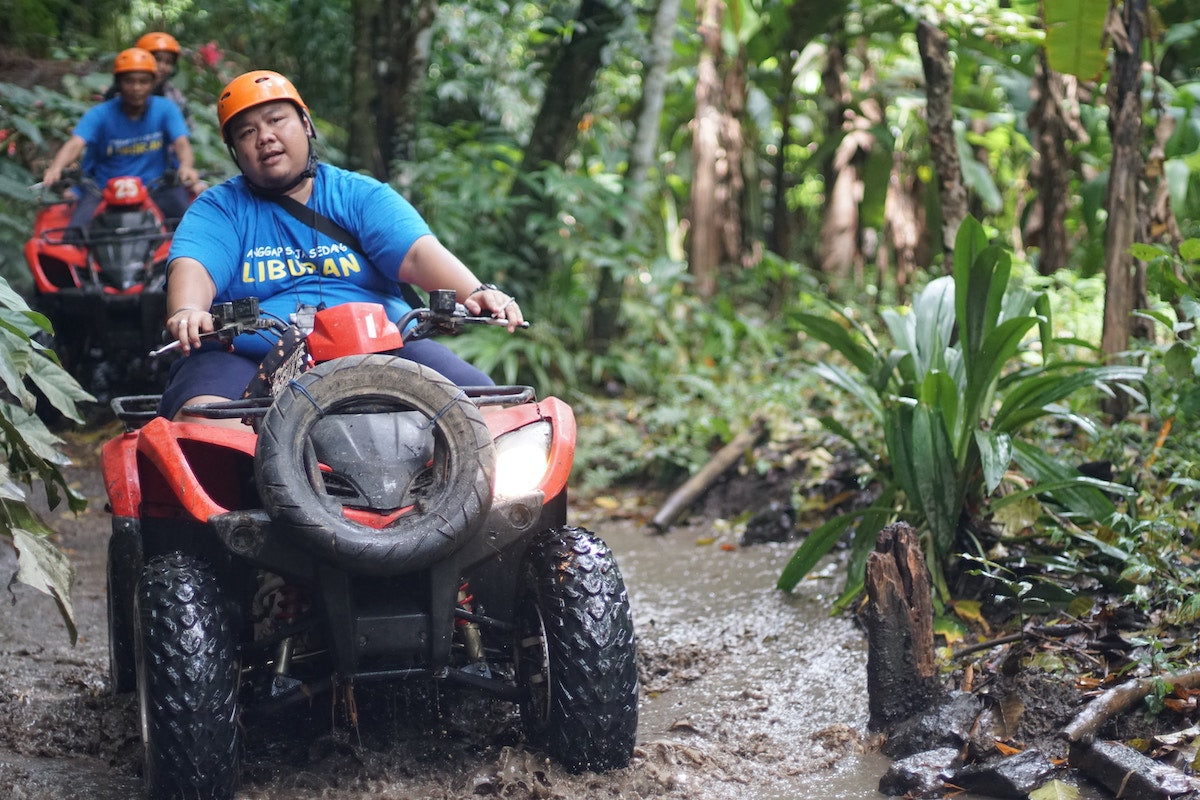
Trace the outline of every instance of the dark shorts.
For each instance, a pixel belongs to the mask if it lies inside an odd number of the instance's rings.
[[[159,403],[158,414],[170,419],[192,398],[201,395],[212,395],[232,399],[240,398],[257,371],[258,363],[247,358],[221,349],[199,350],[175,362],[170,368],[167,384]],[[458,386],[490,386],[494,383],[485,373],[466,362],[441,343],[427,339],[407,343],[396,355],[436,370]]]

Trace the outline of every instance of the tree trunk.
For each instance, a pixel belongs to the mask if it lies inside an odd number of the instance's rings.
[[[389,179],[391,162],[397,158],[412,159],[411,147],[415,139],[416,110],[428,63],[430,33],[436,10],[436,0],[352,0],[355,45],[352,59],[351,102],[347,156],[350,168],[367,170],[381,180]]]
[[[561,47],[547,82],[541,106],[523,157],[522,174],[536,172],[548,164],[564,166],[573,147],[584,107],[591,97],[596,73],[602,65],[602,55],[613,33],[631,12],[627,0],[582,0],[571,38]]]
[[[933,641],[932,583],[917,534],[907,523],[899,522],[880,530],[875,549],[867,558],[865,580],[868,603],[866,614],[868,642],[867,678],[869,716],[868,729],[885,732],[896,723],[930,706],[940,691]]]
[[[1025,246],[1039,246],[1038,270],[1042,275],[1049,275],[1067,265],[1070,246],[1066,223],[1070,202],[1070,163],[1067,144],[1075,138],[1064,114],[1064,77],[1050,70],[1044,50],[1040,50],[1032,88],[1033,104],[1027,116],[1027,122],[1033,134],[1035,153],[1031,181],[1036,190],[1034,207],[1023,236]]]
[[[722,54],[721,37],[724,8],[723,0],[701,0],[699,29],[702,45],[698,63],[695,93],[695,117],[692,123],[693,178],[691,190],[688,236],[689,270],[694,279],[696,293],[702,297],[712,297],[715,292],[721,255],[721,238],[719,229],[717,187],[717,166],[719,157],[722,97],[722,88],[718,68]]]
[[[622,241],[628,242],[641,228],[649,174],[658,154],[661,115],[665,100],[668,70],[681,0],[660,0],[649,44],[633,143],[630,148],[629,163],[623,186],[623,214],[616,224],[617,234]],[[621,328],[620,308],[623,297],[622,279],[610,264],[604,264],[599,267],[595,300],[589,320],[588,349],[595,353],[605,353]]]
[[[1146,0],[1125,0],[1121,12],[1121,21],[1125,28],[1125,47],[1115,44],[1112,72],[1109,85],[1109,129],[1112,142],[1112,154],[1106,204],[1105,265],[1106,285],[1101,346],[1103,353],[1112,361],[1129,348],[1131,330],[1131,319],[1135,304],[1133,259],[1129,252],[1138,231],[1139,187],[1142,171],[1142,68],[1141,49]],[[1107,412],[1120,416],[1126,411],[1127,401],[1122,394],[1105,402]]]
[[[938,181],[941,212],[941,249],[945,257],[944,270],[948,273],[952,270],[953,248],[958,228],[967,213],[967,194],[963,181],[955,133],[952,101],[953,81],[953,70],[949,57],[949,41],[947,35],[934,25],[922,20],[917,24],[917,42],[926,83],[926,117],[933,163]]]
[[[772,160],[774,176],[769,243],[771,251],[785,258],[789,258],[791,247],[791,216],[788,206],[787,197],[791,184],[787,170],[787,154],[792,135],[792,117],[796,103],[794,88],[796,77],[793,73],[798,56],[797,51],[790,49],[780,57],[780,72],[775,114],[780,126],[779,142],[777,150]],[[793,8],[802,6],[796,3]]]
[[[528,175],[541,171],[548,165],[565,166],[574,147],[584,109],[592,94],[595,76],[602,64],[604,50],[616,30],[631,13],[628,0],[582,0],[570,40],[561,43],[547,82],[541,105],[517,174]],[[533,283],[540,274],[553,269],[553,261],[549,253],[535,241],[525,238],[523,219],[530,214],[554,215],[555,210],[532,180],[514,181],[509,193],[508,214],[511,221],[507,233],[511,252],[522,253],[533,271],[516,272],[511,276],[518,283]]]
[[[892,273],[895,281],[898,300],[902,300],[906,295],[908,285],[928,258],[927,235],[924,205],[921,201],[920,184],[908,164],[902,151],[895,151],[885,204],[885,235],[888,246],[880,247],[877,262],[881,277],[888,274],[888,252],[894,253],[895,263]]]

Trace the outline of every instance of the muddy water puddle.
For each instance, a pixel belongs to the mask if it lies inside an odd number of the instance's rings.
[[[605,774],[570,775],[521,745],[512,709],[484,710],[470,700],[440,697],[432,719],[395,698],[362,697],[359,712],[366,721],[356,732],[330,722],[332,715],[318,705],[302,723],[289,719],[250,729],[240,800],[399,798],[446,800],[487,797],[577,800],[600,798],[687,798],[691,800],[852,800],[882,797],[875,791],[888,759],[865,750],[865,640],[850,620],[828,614],[841,580],[831,566],[787,596],[772,587],[792,548],[791,544],[724,549],[712,530],[685,527],[656,537],[637,519],[612,521],[602,510],[587,509],[574,521],[595,530],[614,548],[630,593],[639,641],[643,686],[637,751],[630,767]],[[51,600],[20,585],[13,588],[14,603],[0,617],[0,783],[2,796],[33,800],[125,800],[138,794],[140,751],[132,698],[108,695],[103,566],[109,523],[96,484],[83,482],[94,508],[78,519],[59,518],[57,528],[79,571],[74,597],[81,642],[72,649]],[[0,556],[0,581],[10,575],[15,564],[8,554]]]

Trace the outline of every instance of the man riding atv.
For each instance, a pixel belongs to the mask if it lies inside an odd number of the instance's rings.
[[[137,691],[147,797],[233,800],[245,738],[272,733],[258,723],[283,711],[325,702],[351,725],[372,708],[355,700],[360,686],[424,685],[435,708],[445,692],[472,692],[505,704],[527,743],[575,772],[627,766],[636,742],[638,704],[637,649],[629,598],[613,553],[599,535],[566,522],[577,424],[568,403],[525,386],[499,386],[430,338],[477,325],[525,327],[513,298],[484,283],[441,245],[415,211],[391,189],[371,179],[316,163],[307,109],[290,82],[273,72],[252,72],[234,80],[219,97],[218,113],[226,140],[243,174],[204,192],[187,212],[173,242],[169,281],[168,350],[181,350],[166,396],[117,398],[112,405],[127,429],[103,447],[101,462],[112,518],[107,587],[112,686]],[[429,289],[429,304],[414,308],[401,291],[410,284]],[[272,365],[281,350],[290,353],[281,371]]]
[[[409,288],[452,289],[471,314],[487,313],[506,322],[510,332],[524,321],[516,300],[491,284],[485,284],[433,235],[416,210],[390,187],[374,179],[318,162],[313,144],[316,134],[306,105],[290,80],[277,73],[263,70],[245,73],[231,81],[218,96],[217,113],[224,139],[241,174],[199,195],[176,230],[169,256],[166,329],[187,357],[175,363],[159,409],[160,415],[181,421],[185,404],[241,397],[272,342],[252,333],[238,338],[231,352],[217,345],[201,346],[200,334],[213,331],[212,303],[257,296],[263,310],[284,320],[301,305],[330,306],[352,301],[380,302],[393,322],[419,303]],[[486,385],[491,379],[437,342],[422,339],[403,348],[402,357],[429,366],[459,385]],[[217,424],[240,425],[239,420],[205,420]]]

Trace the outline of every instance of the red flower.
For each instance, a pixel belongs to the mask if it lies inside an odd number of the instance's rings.
[[[206,66],[210,68],[214,67],[223,59],[223,54],[215,41],[210,41],[197,49],[198,53]]]

